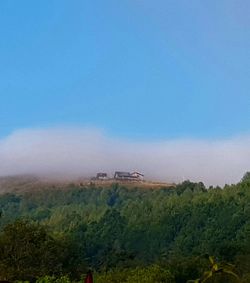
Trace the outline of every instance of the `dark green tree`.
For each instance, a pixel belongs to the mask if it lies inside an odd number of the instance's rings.
[[[62,271],[64,256],[64,246],[62,242],[54,239],[46,233],[46,230],[42,226],[22,220],[19,220],[6,226],[0,236],[0,272],[2,280],[8,280],[12,281],[17,280],[33,280],[41,276],[48,274],[60,274]]]
[[[250,171],[249,171],[245,173],[241,180],[242,183],[250,183]]]

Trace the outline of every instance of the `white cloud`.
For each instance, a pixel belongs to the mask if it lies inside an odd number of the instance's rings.
[[[177,182],[187,179],[204,182],[208,185],[212,185],[238,182],[244,173],[250,169],[250,137],[244,137],[217,141],[195,140],[177,140],[154,142],[132,142],[109,137],[102,132],[98,130],[75,128],[53,128],[49,129],[41,129],[21,130],[17,131],[0,141],[0,175],[30,174],[71,177],[87,177],[95,175],[99,171],[104,171],[111,174],[116,170],[138,170],[144,173],[147,179],[158,180],[170,182]]]

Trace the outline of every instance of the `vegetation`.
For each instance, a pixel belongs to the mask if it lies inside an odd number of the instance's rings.
[[[225,281],[229,282],[231,281],[236,282],[234,281],[239,282],[239,277],[235,271],[234,273],[234,266],[230,264],[220,264],[215,261],[213,257],[209,256],[210,266],[211,266],[209,271],[205,271],[202,276],[201,278],[194,280],[189,280],[188,283],[204,283],[210,281],[217,281],[215,282],[221,281]]]
[[[158,189],[128,188],[120,184],[113,184],[107,188],[91,185],[83,188],[72,184],[63,189],[53,186],[40,190],[31,190],[21,193],[7,193],[0,195],[1,216],[0,221],[0,280],[28,280],[32,282],[66,282],[80,280],[89,267],[94,270],[95,282],[146,282],[176,282],[180,283],[199,278],[196,282],[249,282],[250,274],[250,189],[249,174],[247,173],[239,184],[207,189],[203,184],[186,181],[174,187]],[[208,260],[207,254],[215,256]]]

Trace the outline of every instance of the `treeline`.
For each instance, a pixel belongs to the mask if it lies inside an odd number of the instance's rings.
[[[158,189],[127,188],[118,184],[114,184],[109,188],[97,187],[93,185],[83,188],[72,185],[62,190],[55,188],[27,192],[20,194],[5,194],[0,196],[1,217],[0,222],[0,279],[34,281],[47,275],[47,280],[64,276],[71,280],[79,280],[86,271],[90,268],[96,272],[96,282],[185,282],[189,279],[199,278],[205,270],[210,270],[208,255],[213,255],[217,261],[223,263],[230,262],[235,266],[234,271],[246,282],[250,282],[250,174],[246,174],[239,184],[222,187],[215,187],[206,188],[203,184],[186,181],[172,188]],[[218,280],[215,282],[230,282],[230,278]]]

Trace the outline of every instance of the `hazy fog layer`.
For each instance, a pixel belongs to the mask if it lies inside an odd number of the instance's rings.
[[[137,170],[145,174],[146,179],[174,182],[178,182],[187,179],[204,182],[208,185],[212,185],[238,182],[244,173],[250,169],[250,137],[246,137],[217,141],[195,140],[176,140],[156,142],[133,142],[109,137],[100,131],[88,129],[61,129],[47,129],[19,130],[0,141],[0,176],[19,174],[31,174],[67,177],[87,177],[95,175],[99,171],[111,174],[117,170],[132,171]]]

